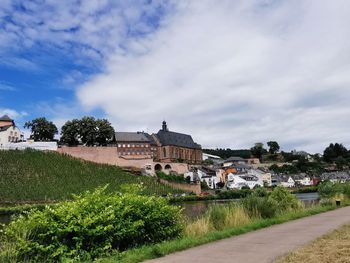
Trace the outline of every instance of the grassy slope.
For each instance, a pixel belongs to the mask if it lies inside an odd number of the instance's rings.
[[[291,253],[287,256],[283,258],[276,261],[276,263],[290,263],[294,262],[307,263],[313,263],[326,262],[333,263],[350,262],[350,225],[346,225],[329,234],[322,237],[318,239],[310,244]]]
[[[61,200],[69,198],[74,194],[80,193],[87,190],[91,190],[99,186],[103,186],[109,183],[109,190],[113,191],[119,189],[121,184],[136,183],[144,183],[146,194],[166,194],[175,191],[167,186],[159,184],[154,178],[137,176],[124,171],[117,167],[109,165],[96,164],[75,159],[68,156],[64,156],[57,153],[48,153],[26,150],[28,151],[0,151],[0,203],[9,202],[56,200]]]

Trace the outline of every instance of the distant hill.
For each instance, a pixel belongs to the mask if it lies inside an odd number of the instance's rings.
[[[121,184],[139,183],[143,183],[145,187],[145,194],[152,194],[161,195],[169,193],[180,192],[157,182],[155,178],[134,175],[115,166],[98,164],[79,160],[71,157],[53,152],[42,152],[30,150],[24,151],[0,151],[0,203],[11,202],[34,201],[51,201],[69,199],[73,194],[77,194],[87,190],[92,190],[99,186],[103,186],[109,184],[108,191],[119,191]]]

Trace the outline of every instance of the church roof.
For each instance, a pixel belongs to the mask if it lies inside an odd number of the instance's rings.
[[[199,149],[201,149],[201,146],[193,141],[192,137],[189,135],[170,131],[166,130],[159,130],[156,136],[162,145],[170,145],[188,148]]]
[[[0,117],[0,121],[12,121],[10,122],[14,121],[7,115],[2,115],[4,116]]]

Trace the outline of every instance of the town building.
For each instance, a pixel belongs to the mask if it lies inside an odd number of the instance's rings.
[[[118,149],[118,156],[140,156],[140,157],[144,156],[150,158],[156,157],[157,151],[157,146],[151,136],[143,132],[115,132],[115,143]]]
[[[24,137],[21,132],[20,130],[15,124],[14,120],[9,117],[10,116],[5,115],[0,118],[0,147],[4,147],[6,145],[10,143],[14,143],[18,142],[23,141]]]
[[[201,164],[202,160],[202,149],[200,145],[194,142],[191,136],[186,134],[174,132],[168,130],[167,125],[164,120],[162,124],[162,129],[157,132],[159,133],[151,134],[158,147],[156,156],[155,160],[162,162],[181,162],[191,164]]]

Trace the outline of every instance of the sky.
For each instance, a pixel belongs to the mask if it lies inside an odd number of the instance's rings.
[[[55,123],[60,128],[67,120],[88,115],[108,119],[117,131],[138,131],[157,132],[165,119],[170,130],[191,134],[193,138],[205,148],[227,147],[236,149],[249,148],[256,142],[278,141],[283,150],[305,150],[311,152],[321,152],[331,142],[339,142],[350,148],[350,26],[350,1],[346,0],[162,0],[98,0],[94,1],[18,0],[1,0],[0,11],[0,115],[7,114],[14,118],[19,126],[34,118],[44,116]]]

